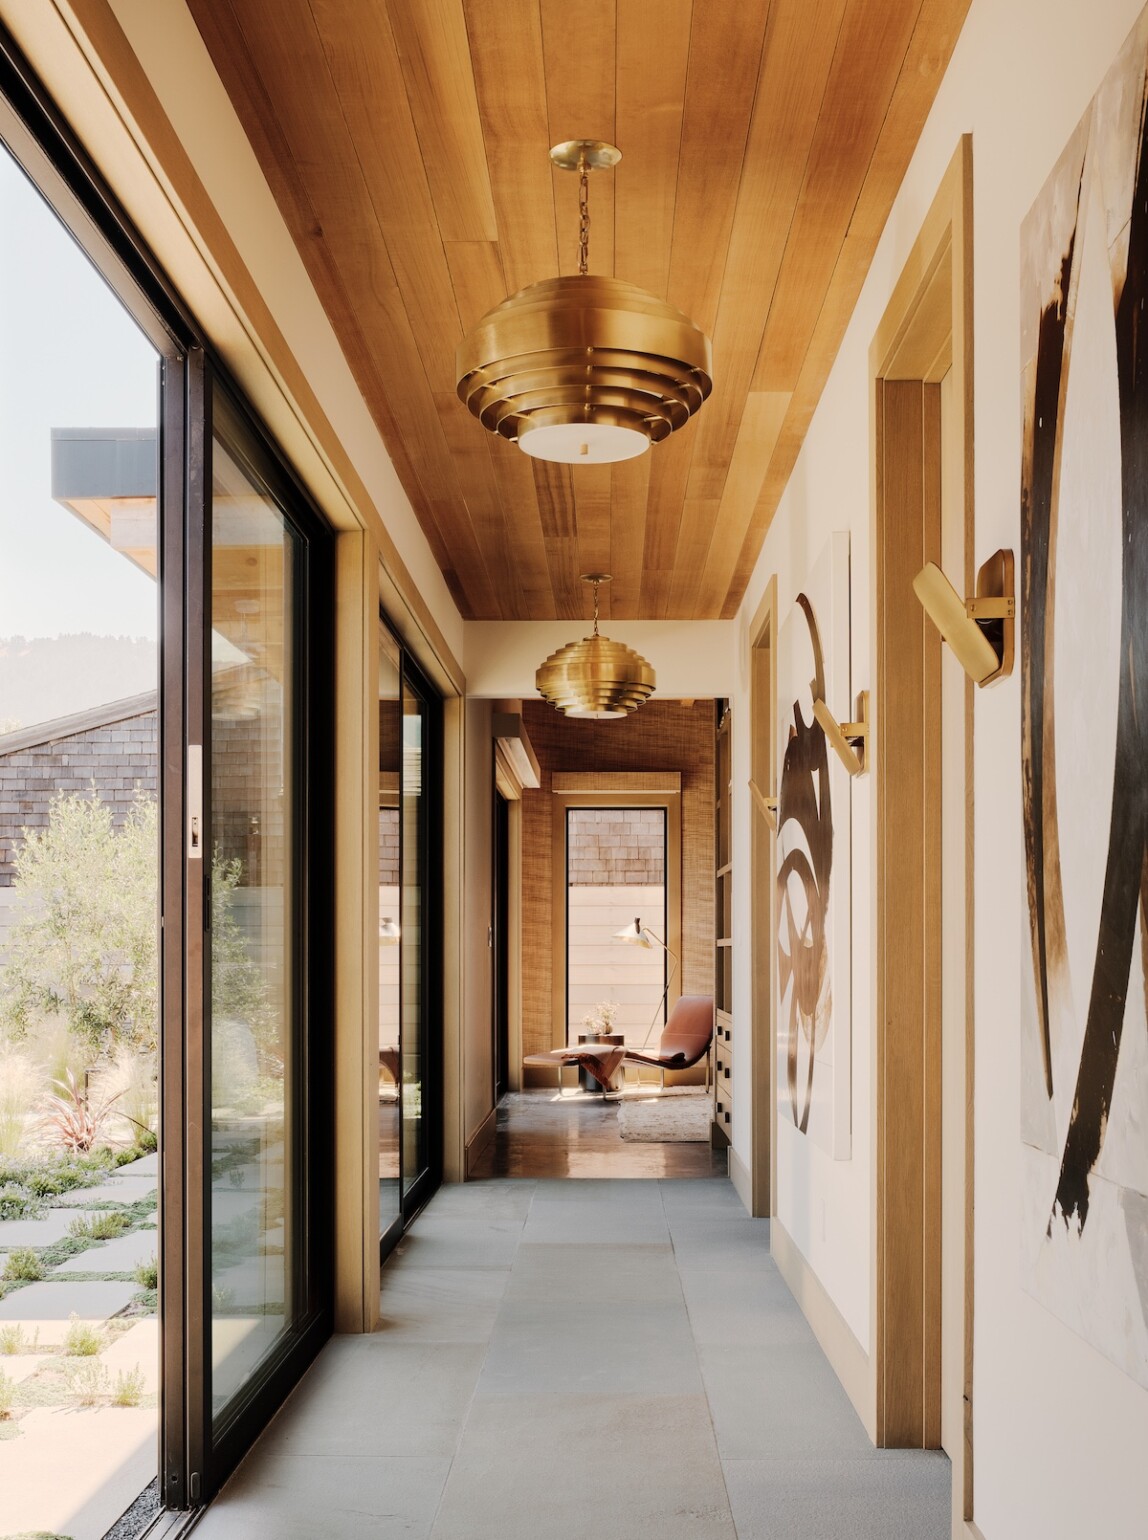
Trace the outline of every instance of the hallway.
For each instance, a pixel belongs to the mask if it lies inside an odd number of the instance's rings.
[[[727,1181],[640,1180],[476,1182],[441,1189],[383,1269],[383,1330],[371,1336],[335,1338],[197,1529],[203,1540],[344,1540],[421,1536],[442,1540],[604,1540],[719,1540],[941,1540],[949,1535],[950,1465],[944,1454],[875,1451],[770,1257],[767,1221],[750,1220]]]

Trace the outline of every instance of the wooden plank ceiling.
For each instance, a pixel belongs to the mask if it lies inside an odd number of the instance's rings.
[[[468,0],[188,0],[459,607],[467,618],[554,619],[588,614],[584,570],[612,571],[602,613],[617,618],[717,618],[734,614],[828,373],[888,213],[969,6],[965,0]],[[590,269],[626,278],[675,303],[713,338],[715,389],[689,425],[639,459],[613,466],[564,467],[534,460],[481,428],[455,397],[455,348],[462,334],[508,293],[577,265],[577,178],[550,168],[547,147],[570,137],[603,137],[624,152],[617,171],[592,176]]]

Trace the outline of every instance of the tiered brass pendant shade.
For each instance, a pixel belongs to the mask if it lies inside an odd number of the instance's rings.
[[[551,654],[536,672],[536,686],[543,699],[567,716],[588,719],[610,719],[623,717],[637,709],[653,692],[656,686],[655,672],[647,661],[625,645],[601,636],[598,630],[598,586],[611,580],[607,574],[588,574],[582,579],[594,584],[594,630],[590,637],[568,644]]]
[[[632,458],[685,424],[713,389],[711,347],[707,336],[675,307],[626,281],[586,272],[589,220],[585,190],[588,170],[615,165],[621,154],[615,149],[596,141],[571,141],[550,151],[556,166],[580,172],[582,194],[580,273],[543,280],[510,297],[481,319],[457,349],[458,395],[484,426],[537,457],[567,463],[605,463]]]

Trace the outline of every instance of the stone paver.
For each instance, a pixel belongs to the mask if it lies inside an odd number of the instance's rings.
[[[22,1247],[42,1247],[54,1244],[67,1236],[71,1222],[81,1214],[74,1207],[48,1210],[42,1218],[0,1221],[0,1252]]]
[[[52,1355],[28,1353],[16,1355],[0,1355],[0,1370],[16,1383],[25,1381],[38,1371],[49,1359]]]
[[[131,1272],[139,1265],[149,1261],[157,1254],[158,1238],[155,1229],[142,1229],[93,1246],[68,1259],[53,1270],[53,1277],[78,1272],[82,1273]]]
[[[21,1418],[19,1437],[0,1442],[0,1535],[42,1531],[69,1536],[73,1540],[99,1540],[156,1474],[156,1412],[154,1408],[36,1408]]]
[[[154,1177],[142,1176],[125,1179],[115,1178],[90,1188],[77,1189],[67,1195],[67,1200],[73,1204],[80,1203],[85,1204],[107,1202],[131,1204],[156,1196],[156,1182]]]
[[[138,1284],[121,1282],[87,1282],[64,1280],[57,1282],[50,1279],[29,1285],[6,1296],[0,1303],[0,1320],[14,1320],[32,1322],[47,1320],[67,1320],[74,1312],[81,1320],[104,1321],[124,1308],[138,1292]]]

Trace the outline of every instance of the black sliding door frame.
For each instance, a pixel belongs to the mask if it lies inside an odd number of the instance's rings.
[[[6,30],[0,23],[0,138],[160,355],[157,459],[159,654],[158,674],[160,1149],[159,1216],[160,1401],[158,1466],[161,1499],[169,1510],[193,1509],[208,1501],[268,1421],[333,1328],[333,1056],[330,1032],[333,974],[333,534],[267,431],[245,405],[171,283]],[[301,859],[296,881],[306,951],[293,1008],[303,1025],[302,1054],[292,1084],[293,1116],[305,1139],[301,1223],[305,1237],[300,1282],[311,1291],[303,1314],[213,1438],[211,1409],[210,1142],[210,661],[211,389],[223,388],[246,430],[260,475],[308,552],[292,596],[303,626],[295,641],[296,690],[307,744],[295,808]]]

